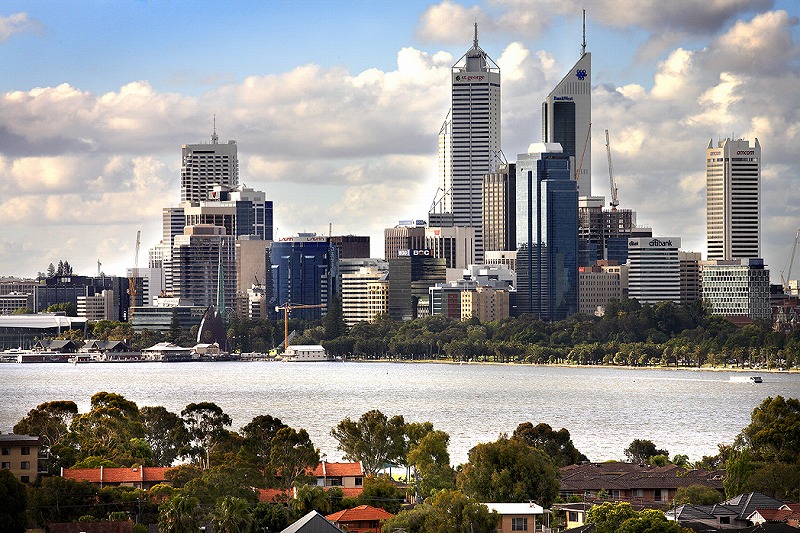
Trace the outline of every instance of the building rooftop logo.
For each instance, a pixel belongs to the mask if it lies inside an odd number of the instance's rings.
[[[583,81],[587,76],[587,71],[584,69],[580,69],[576,70],[576,76],[579,80]]]

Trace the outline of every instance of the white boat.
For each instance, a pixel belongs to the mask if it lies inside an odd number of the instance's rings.
[[[752,383],[754,384],[763,382],[761,376],[732,376],[729,378],[730,382],[747,383]]]

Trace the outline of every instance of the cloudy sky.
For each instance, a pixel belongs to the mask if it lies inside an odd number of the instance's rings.
[[[733,136],[761,142],[763,152],[762,251],[776,282],[786,265],[800,218],[800,4],[795,0],[586,0],[386,1],[241,1],[234,3],[174,0],[33,2],[5,0],[0,11],[0,275],[34,276],[59,259],[67,259],[79,274],[94,274],[98,258],[105,272],[119,274],[133,264],[136,232],[143,231],[139,265],[146,264],[146,250],[159,242],[162,207],[178,204],[180,145],[210,140],[214,114],[220,139],[238,141],[242,183],[266,192],[274,202],[277,237],[305,231],[371,235],[373,256],[383,256],[382,230],[405,218],[425,218],[436,189],[436,136],[449,107],[449,68],[471,45],[474,20],[479,23],[480,45],[500,65],[502,78],[502,147],[509,161],[541,138],[541,100],[580,56],[581,8],[587,6],[588,49],[593,55],[593,193],[609,194],[603,130],[609,129],[621,207],[637,209],[639,223],[652,226],[657,235],[682,237],[684,250],[705,252],[704,149],[709,141]]]

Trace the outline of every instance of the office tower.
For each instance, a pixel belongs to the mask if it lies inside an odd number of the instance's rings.
[[[175,236],[170,267],[172,274],[172,294],[177,298],[190,301],[193,305],[206,307],[216,305],[218,301],[224,301],[226,306],[233,306],[235,302],[236,288],[236,271],[234,237],[226,234],[225,228],[211,225],[186,226],[183,235]],[[224,287],[220,294],[220,286]]]
[[[181,209],[184,217],[184,225],[210,224],[225,227],[227,235],[232,235],[238,238],[245,236],[265,240],[272,240],[273,234],[273,206],[272,201],[268,201],[264,192],[254,190],[244,186],[230,187],[214,185],[207,199],[198,202],[186,203],[180,207],[171,209],[176,210]]]
[[[702,259],[701,254],[697,252],[689,252],[679,251],[679,260],[681,287],[680,300],[682,304],[688,304],[702,299],[701,270],[700,263]]]
[[[197,202],[207,200],[213,189],[213,185],[220,185],[228,187],[235,187],[238,183],[238,162],[236,141],[230,139],[227,144],[220,144],[215,128],[210,143],[182,145],[181,190],[181,202]]]
[[[301,234],[295,237],[289,237],[273,243],[270,252],[270,257],[273,287],[273,306],[289,303],[297,305],[317,305],[321,307],[303,308],[290,311],[290,317],[308,320],[318,320],[326,313],[335,281],[336,262],[336,248],[328,242],[327,237],[314,234]]]
[[[469,265],[475,263],[475,228],[471,227],[431,227],[425,228],[424,248],[432,251],[434,257],[445,259],[447,269],[464,269]]]
[[[484,252],[516,250],[516,221],[515,217],[516,209],[515,201],[516,185],[516,164],[508,163],[499,166],[496,172],[490,172],[484,176],[482,187],[482,220]]]
[[[343,259],[370,258],[370,236],[344,235],[340,236],[329,236],[328,241],[337,248],[339,258]]]
[[[452,107],[439,136],[439,164],[442,196],[438,201],[439,214],[432,208],[430,222],[432,226],[445,226],[450,219],[453,226],[467,226],[475,228],[476,249],[475,254],[478,261],[483,261],[482,216],[482,184],[484,174],[495,171],[500,159],[501,139],[500,70],[496,63],[479,47],[476,22],[473,46],[452,68],[451,77]]]
[[[726,139],[719,142],[715,149],[710,140],[706,148],[707,241],[707,256],[709,260],[727,260],[741,258],[760,258],[760,199],[761,147],[757,138],[753,147],[747,140],[736,140]]]
[[[423,221],[401,221],[393,228],[386,228],[384,231],[385,253],[384,257],[387,261],[398,257],[399,250],[418,249],[424,249],[425,235],[425,222]],[[421,222],[421,224],[416,223]]]
[[[680,303],[681,288],[680,283],[681,277],[679,259],[680,237],[641,237],[629,239],[628,248],[629,271],[628,276],[628,296],[632,299],[636,299],[641,303],[655,303],[663,301],[669,301]]]
[[[579,265],[584,266],[591,266],[600,260],[616,261],[621,264],[627,261],[627,241],[633,234],[636,229],[636,212],[629,209],[603,209],[605,198],[601,196],[589,197],[581,196],[579,200],[578,216],[579,220]]]
[[[126,278],[141,278],[142,282],[141,295],[137,294],[140,298],[143,306],[152,305],[154,298],[164,295],[164,271],[163,267],[138,267],[136,268],[126,268]]]
[[[575,158],[574,175],[579,168],[578,184],[579,196],[591,196],[591,144],[590,125],[592,121],[591,112],[591,53],[586,53],[585,21],[580,59],[548,95],[542,106],[542,135],[545,143],[560,143],[564,153]]]
[[[388,310],[388,263],[383,263],[379,266],[362,266],[356,271],[341,274],[341,287],[342,315],[345,322],[348,326],[352,326],[358,322],[365,321],[371,322],[380,314],[386,314]]]
[[[620,265],[615,261],[601,261],[602,265],[586,266],[579,267],[579,312],[588,315],[602,314],[607,303],[614,299],[619,300],[624,297],[623,288],[627,278],[627,265]]]
[[[429,314],[429,287],[446,281],[446,272],[445,259],[433,257],[430,250],[404,250],[399,253],[397,257],[389,260],[388,308],[390,317],[395,320],[410,320]]]
[[[726,316],[746,316],[755,320],[767,320],[771,318],[771,313],[769,279],[769,270],[765,268],[763,259],[757,258],[748,259],[741,258],[730,260],[711,260],[702,265],[701,271],[702,289],[702,299],[710,305],[712,314]]]
[[[549,143],[533,143],[526,154],[520,154],[517,158],[516,198],[517,256],[517,292],[515,297],[513,315],[529,313],[542,320],[557,321],[577,312],[578,306],[578,266],[577,262],[578,242],[578,196],[577,185],[571,175],[571,156],[563,153],[560,145]]]
[[[72,275],[67,277],[49,277],[35,287],[33,293],[33,312],[38,313],[44,312],[50,305],[61,303],[73,303],[77,306],[79,297],[92,297],[99,294],[104,290],[111,291],[113,295],[113,316],[112,320],[127,321],[129,317],[129,309],[132,304],[129,289],[129,279],[124,277],[110,276],[93,277]],[[138,277],[134,279],[136,284],[136,300],[133,305],[142,306],[142,278]]]

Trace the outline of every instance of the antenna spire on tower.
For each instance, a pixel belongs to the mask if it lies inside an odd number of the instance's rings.
[[[581,56],[585,55],[586,51],[586,22],[585,13],[586,11],[584,7],[583,12],[583,36],[581,52]]]
[[[216,132],[216,116],[214,113],[213,118],[213,126],[212,143],[214,144],[218,144],[218,136]]]
[[[478,24],[476,20],[474,23],[474,40],[473,47],[477,49],[478,47]]]

